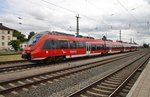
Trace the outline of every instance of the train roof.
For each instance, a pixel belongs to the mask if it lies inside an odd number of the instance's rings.
[[[97,39],[89,38],[82,36],[83,37],[79,36],[81,37],[76,37],[72,34],[68,34],[60,32],[55,31],[49,32],[51,31],[43,31],[45,32],[41,32],[37,34],[43,34],[45,39],[50,38],[58,40],[67,40],[78,41],[90,43],[97,44],[102,44],[106,43],[106,45],[117,45],[130,46],[128,45],[134,46],[138,46],[138,44],[132,44],[134,43],[130,44],[132,43],[122,42],[117,42],[119,41],[115,42],[109,40],[105,40],[105,41],[101,39]]]
[[[98,44],[102,43],[103,45],[104,43],[104,41],[103,40],[93,39],[82,37],[83,38],[79,37],[76,37],[71,35],[67,35],[63,34],[65,35],[61,34],[63,35],[57,34],[52,32],[52,33],[48,31],[47,31],[43,33],[39,33],[39,34],[43,34],[44,36],[44,38],[48,39],[46,38],[50,38],[60,40],[67,40],[78,41],[91,43]]]

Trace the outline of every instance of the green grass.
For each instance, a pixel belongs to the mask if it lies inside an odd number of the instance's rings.
[[[4,56],[0,56],[0,62],[1,62],[4,61],[2,62],[7,61],[20,60],[22,60],[21,55],[22,54],[18,55],[10,55]]]
[[[7,54],[18,54],[22,52],[20,51],[14,52],[16,51],[10,51],[0,50],[0,55]]]

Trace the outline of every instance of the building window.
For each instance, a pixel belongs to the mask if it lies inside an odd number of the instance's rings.
[[[5,34],[4,30],[2,30],[2,34]]]
[[[2,36],[2,40],[6,39],[5,38],[5,36]]]
[[[6,43],[2,42],[2,46],[6,45],[4,44]]]
[[[8,31],[8,34],[10,34],[10,31]]]
[[[10,36],[8,36],[8,40],[10,40]]]

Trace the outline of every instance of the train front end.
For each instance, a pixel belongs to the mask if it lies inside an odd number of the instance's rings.
[[[41,37],[44,35],[42,34],[37,34],[33,36],[29,41],[27,46],[23,52],[22,53],[22,58],[26,60],[33,61],[36,59],[36,56],[37,58],[40,53],[40,48],[39,50],[40,43],[39,43],[41,39]]]

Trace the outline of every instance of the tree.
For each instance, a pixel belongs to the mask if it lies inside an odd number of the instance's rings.
[[[20,32],[16,30],[14,30],[13,35],[15,37],[17,37],[17,41],[18,40],[22,43],[28,40],[24,37],[26,36]]]
[[[28,41],[29,41],[31,37],[35,35],[35,32],[30,32],[28,36]]]
[[[143,45],[144,48],[149,48],[149,45],[145,43]]]
[[[104,36],[103,35],[102,40],[107,40],[107,38],[108,37]]]
[[[13,45],[11,46],[16,50],[14,51],[18,51],[20,48],[20,41],[18,40],[11,40],[9,43],[9,45]]]

